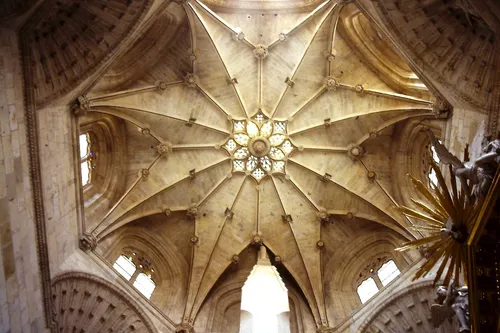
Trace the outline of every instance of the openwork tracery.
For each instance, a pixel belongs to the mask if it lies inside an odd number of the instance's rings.
[[[233,134],[228,140],[223,147],[234,157],[232,168],[233,172],[244,172],[248,173],[259,182],[268,175],[274,173],[285,173],[285,165],[287,158],[296,148],[289,139],[287,133],[287,125],[286,121],[275,121],[268,118],[260,110],[252,119],[242,120],[233,120]]]

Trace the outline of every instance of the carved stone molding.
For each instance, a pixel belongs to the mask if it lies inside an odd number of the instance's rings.
[[[187,73],[185,77],[184,82],[187,86],[191,88],[195,88],[197,85],[197,81],[198,81],[196,76],[195,75],[191,73]]]
[[[339,84],[335,77],[331,76],[329,76],[325,78],[325,85],[328,91],[335,91],[339,85]]]
[[[123,332],[156,333],[156,329],[145,313],[135,301],[124,292],[108,281],[90,274],[79,272],[70,272],[55,277],[52,281],[53,317],[60,331],[97,332]]]
[[[86,252],[93,251],[97,246],[97,239],[93,234],[86,232],[85,232],[80,239],[79,245],[82,250]]]
[[[194,329],[193,326],[187,323],[182,323],[176,327],[176,333],[194,333]]]
[[[267,48],[263,45],[257,45],[253,51],[256,58],[261,59],[261,60],[266,58],[268,56],[269,52]]]
[[[172,152],[172,144],[167,142],[165,143],[157,144],[156,149],[159,155],[165,157],[171,152]]]

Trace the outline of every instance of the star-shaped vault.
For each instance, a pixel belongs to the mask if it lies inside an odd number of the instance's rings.
[[[396,92],[364,64],[337,30],[338,20],[344,6],[327,0],[311,12],[304,14],[268,43],[266,27],[246,25],[241,15],[216,14],[198,0],[182,3],[171,2],[169,9],[185,16],[188,23],[186,35],[177,46],[132,86],[120,91],[102,92],[99,84],[87,95],[90,112],[102,113],[124,119],[130,132],[129,143],[133,141],[133,162],[128,162],[128,175],[124,190],[107,211],[88,212],[86,229],[100,241],[128,223],[152,214],[191,211],[197,243],[192,249],[185,307],[180,315],[171,314],[173,322],[193,322],[205,298],[219,277],[230,264],[232,256],[244,250],[258,234],[265,246],[280,257],[306,297],[318,325],[332,325],[324,295],[324,268],[333,253],[320,250],[317,244],[321,239],[326,248],[335,248],[334,241],[322,234],[325,217],[365,219],[389,228],[404,239],[414,239],[406,228],[412,223],[396,210],[387,148],[390,144],[390,132],[396,123],[412,118],[430,116],[433,102]],[[170,149],[154,149],[166,143]]]

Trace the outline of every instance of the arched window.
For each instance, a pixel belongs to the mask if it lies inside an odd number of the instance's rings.
[[[367,301],[376,294],[379,290],[373,278],[369,278],[365,280],[358,286],[357,291],[359,297],[361,301],[361,303],[365,303]]]
[[[139,255],[135,252],[131,252],[130,255],[124,254],[120,255],[113,265],[114,269],[127,280],[140,292],[149,300],[156,286],[156,285],[151,275],[154,271],[150,261]]]
[[[393,260],[389,260],[389,261],[383,264],[378,271],[377,274],[383,286],[385,286],[388,284],[397,277],[400,273],[400,271]]]
[[[437,176],[435,170],[431,167],[429,167],[428,180],[429,178],[429,186],[432,187],[437,187],[438,185],[438,181]],[[438,165],[440,164],[440,160],[438,155],[433,145],[430,145],[430,155],[433,161]],[[437,140],[440,142],[442,141]]]
[[[139,273],[133,285],[134,287],[142,293],[145,297],[150,298],[156,286],[150,275],[146,275],[145,273]]]
[[[88,185],[92,179],[92,167],[93,153],[91,149],[92,144],[89,133],[84,133],[79,136],[80,155],[81,173],[81,178],[82,186]]]
[[[397,277],[401,273],[393,260],[387,260],[387,258],[378,258],[377,261],[366,266],[360,274],[359,281],[367,276],[369,277],[365,279],[358,285],[357,290],[358,296],[363,304],[376,294],[379,290],[387,285]]]

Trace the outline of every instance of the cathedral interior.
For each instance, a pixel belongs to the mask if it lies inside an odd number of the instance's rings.
[[[484,195],[451,193],[461,205],[475,204],[474,216],[465,236],[445,224],[453,220],[421,203],[426,200],[444,202],[440,195],[445,181],[455,192],[458,173],[443,157],[443,147],[463,166],[481,160],[487,143],[500,138],[500,3],[496,0],[1,0],[0,13],[0,333],[32,332],[251,333],[500,333],[500,199],[500,172],[490,172]],[[424,241],[451,238],[454,251]],[[434,311],[438,308],[451,312],[437,326]],[[423,208],[430,216],[427,227],[415,211]],[[435,288],[444,285],[441,301]],[[419,246],[402,248],[410,242]]]

